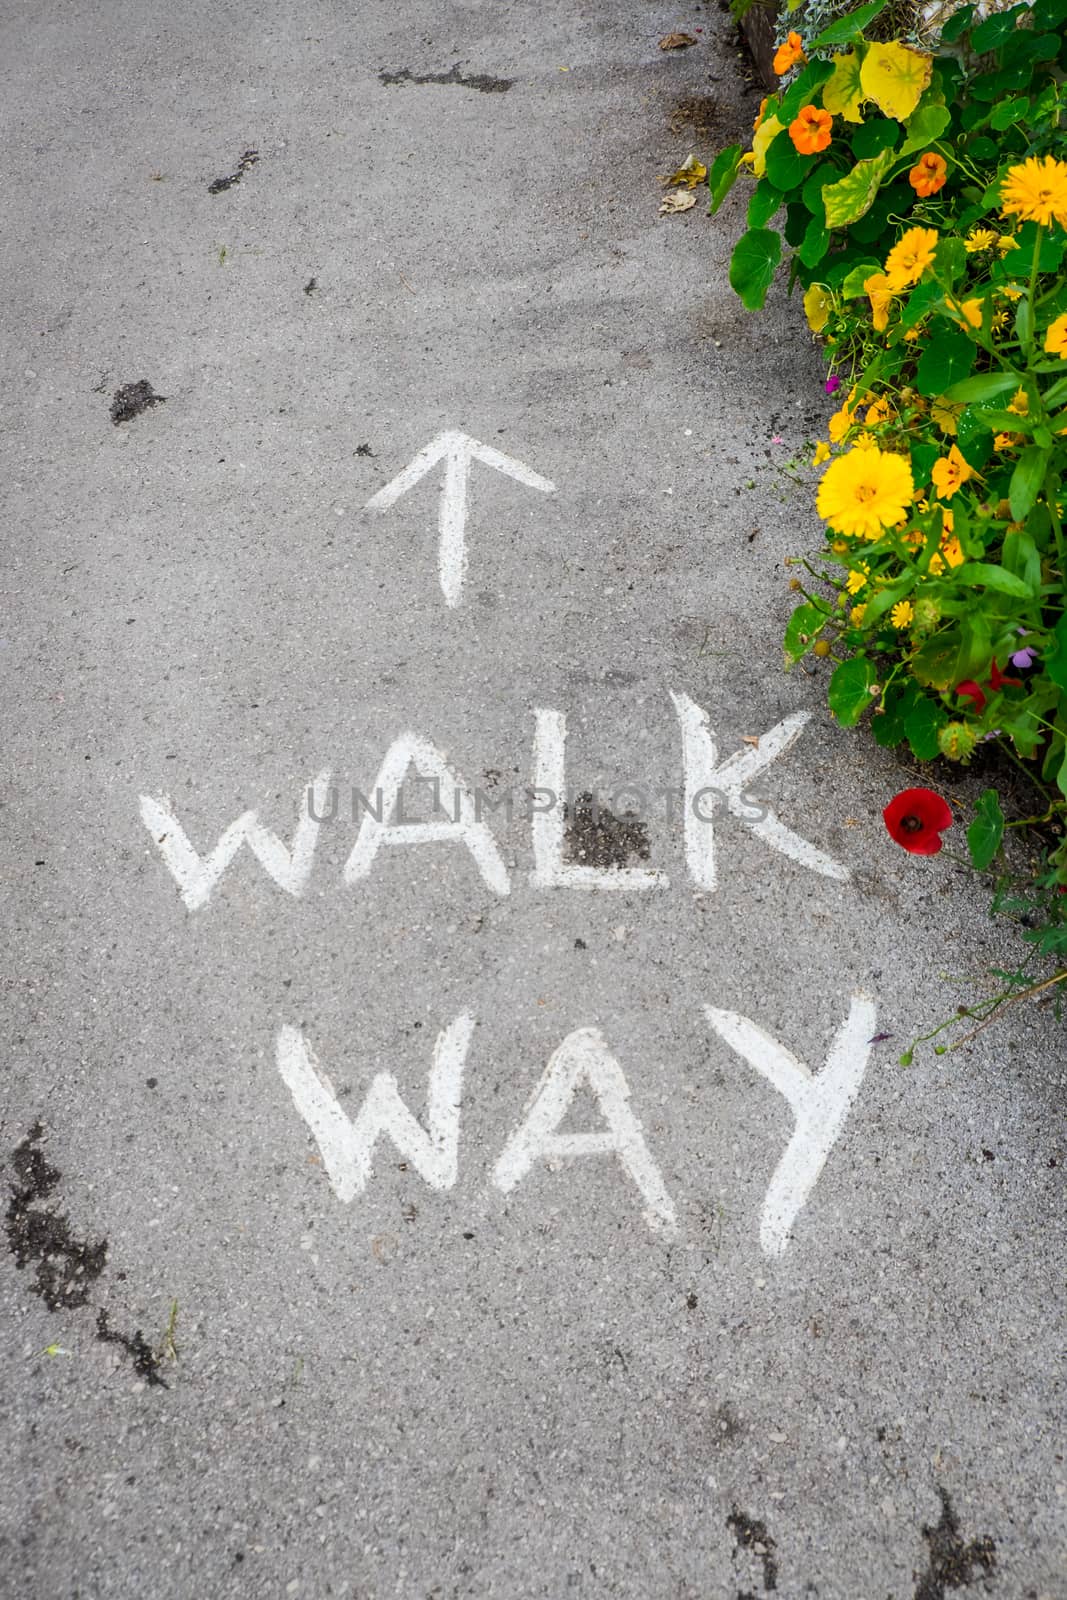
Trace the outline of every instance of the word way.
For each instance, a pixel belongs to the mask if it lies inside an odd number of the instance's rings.
[[[369,1185],[378,1141],[384,1135],[430,1188],[445,1191],[457,1184],[464,1073],[476,1021],[465,1012],[437,1035],[429,1075],[424,1126],[404,1103],[394,1074],[377,1073],[355,1118],[348,1118],[302,1030],[283,1026],[276,1042],[277,1069],[318,1146],[329,1183],[340,1202],[352,1203]],[[544,1162],[612,1156],[640,1194],[645,1222],[653,1232],[669,1238],[677,1233],[677,1211],[631,1104],[631,1091],[621,1066],[598,1029],[584,1026],[568,1034],[553,1054],[491,1171],[490,1184],[507,1196]],[[753,1021],[734,1012],[705,1007],[705,1017],[713,1032],[786,1099],[795,1116],[795,1129],[774,1171],[762,1206],[759,1239],[764,1254],[780,1258],[788,1247],[794,1223],[813,1190],[861,1087],[876,1023],[875,1005],[863,995],[854,995],[847,1018],[832,1041],[825,1065],[816,1074]],[[563,1133],[560,1127],[581,1090],[591,1093],[604,1126],[600,1131]]]
[[[383,850],[432,844],[462,845],[487,888],[501,897],[510,894],[511,877],[499,844],[482,813],[482,791],[472,791],[438,748],[425,737],[405,731],[390,744],[364,807],[355,841],[344,868],[344,882],[353,886],[369,876]],[[775,851],[810,871],[844,883],[850,870],[793,831],[763,804],[755,805],[747,792],[755,780],[794,745],[811,714],[799,710],[778,722],[750,748],[721,759],[706,713],[683,693],[671,693],[682,745],[684,850],[689,877],[697,890],[713,891],[718,883],[713,799],[720,801],[729,815]],[[234,858],[246,846],[279,890],[299,897],[310,879],[320,825],[330,816],[331,773],[325,770],[313,779],[303,795],[291,845],[263,825],[254,809],[239,814],[205,856],[194,847],[166,796],[140,796],[140,813],[190,913],[205,905]],[[590,867],[565,858],[566,719],[560,710],[535,710],[530,817],[533,865],[528,878],[535,887],[630,892],[667,887],[670,880],[664,870],[642,867]],[[402,786],[413,776],[434,789],[434,814],[429,820],[401,821]]]

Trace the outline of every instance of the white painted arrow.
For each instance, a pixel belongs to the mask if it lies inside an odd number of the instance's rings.
[[[468,480],[472,461],[477,460],[507,475],[526,486],[547,493],[555,493],[555,485],[517,460],[457,430],[446,430],[433,439],[398,475],[366,502],[365,509],[387,510],[443,459],[445,467],[439,502],[439,572],[441,587],[448,607],[458,606],[466,567],[466,526]]]

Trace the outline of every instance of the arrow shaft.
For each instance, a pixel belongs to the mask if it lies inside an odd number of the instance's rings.
[[[465,529],[467,509],[467,495],[471,456],[467,449],[453,448],[446,457],[445,472],[439,500],[439,572],[441,588],[447,605],[453,608],[458,605],[466,569],[466,546]]]

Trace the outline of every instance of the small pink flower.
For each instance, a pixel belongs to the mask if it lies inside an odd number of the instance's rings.
[[[778,434],[772,435],[771,443],[774,444],[779,445],[784,443],[783,437]]]
[[[827,380],[825,384],[825,392],[829,395],[833,395],[841,385],[841,380],[839,376],[835,375],[831,375]]]

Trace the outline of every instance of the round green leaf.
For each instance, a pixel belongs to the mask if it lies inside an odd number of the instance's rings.
[[[774,230],[764,228],[748,229],[739,240],[732,254],[729,273],[730,284],[748,310],[762,309],[781,257],[782,237]]]
[[[828,693],[828,701],[831,711],[843,726],[853,726],[872,701],[871,688],[876,681],[874,665],[864,656],[857,656],[838,665],[831,678]]]

